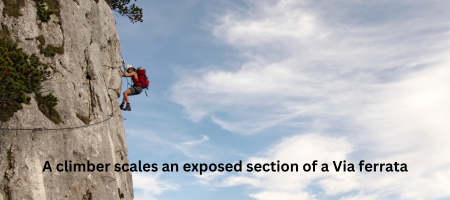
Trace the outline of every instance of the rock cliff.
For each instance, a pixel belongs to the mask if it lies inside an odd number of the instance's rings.
[[[40,91],[43,95],[51,93],[58,98],[58,103],[55,107],[61,122],[57,124],[45,116],[38,107],[35,94],[27,94],[32,98],[30,104],[22,104],[23,109],[18,111],[5,123],[0,122],[0,127],[13,129],[44,128],[44,131],[18,130],[0,130],[0,199],[108,199],[133,199],[133,190],[130,172],[115,172],[111,166],[107,172],[60,172],[56,170],[56,165],[65,161],[73,163],[111,163],[128,163],[127,150],[121,112],[117,107],[121,84],[121,77],[119,73],[120,59],[120,43],[112,12],[105,0],[2,0],[0,3],[0,19],[2,31],[7,33],[6,38],[17,43],[28,55],[34,54],[39,57],[39,61],[52,68],[53,74],[50,80],[42,82]],[[52,172],[42,170],[47,160],[51,164]],[[48,10],[48,21],[38,14],[42,10]],[[73,129],[60,129],[65,128],[85,126],[87,122],[91,126]],[[13,15],[15,7],[20,14]],[[107,121],[112,112],[114,116]]]

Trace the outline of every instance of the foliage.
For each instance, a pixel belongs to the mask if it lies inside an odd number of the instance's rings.
[[[14,17],[22,16],[22,14],[20,12],[20,7],[24,6],[25,4],[25,0],[3,0],[4,4],[3,12],[3,16],[7,16],[6,15]]]
[[[57,105],[57,101],[58,101],[56,97],[54,96],[52,95],[54,94],[49,94],[43,97],[44,99],[45,105],[49,108],[47,109],[52,110],[54,107],[55,106]]]
[[[56,55],[56,53],[61,54],[65,53],[64,52],[64,48],[62,46],[58,47],[56,47],[51,45],[47,45],[44,49],[44,46],[40,44],[38,47],[40,51],[40,53],[47,57],[52,57]]]
[[[124,198],[124,194],[120,192],[120,188],[118,188],[118,192],[119,196],[120,199]]]
[[[89,117],[84,116],[79,114],[76,114],[77,117],[87,125],[91,122],[90,121]]]
[[[107,0],[105,1],[109,4],[110,8],[123,16],[124,16],[128,17],[132,23],[139,22],[143,22],[142,17],[143,17],[142,8],[137,7],[135,4],[133,4],[128,7],[127,4],[131,3],[130,2],[130,0]]]
[[[0,30],[0,38],[8,38],[10,34],[9,29],[8,31],[7,27],[2,27],[4,28]]]
[[[44,72],[38,68],[39,63],[34,56],[30,57],[22,52],[23,49],[17,48],[17,44],[5,39],[0,39],[0,113],[0,120],[4,122],[8,120],[16,111],[22,109],[21,103],[30,103],[30,97],[26,96],[25,93],[29,93],[37,91],[40,85],[42,73]]]
[[[57,124],[61,122],[61,121],[60,117],[58,113],[54,108],[54,106],[56,106],[58,101],[56,97],[52,94],[51,93],[45,96],[42,96],[40,93],[36,92],[35,91],[35,95],[39,110],[48,118],[52,121]]]
[[[39,35],[36,39],[38,40],[41,45],[45,45],[45,39],[43,35]]]
[[[40,87],[41,81],[46,80],[51,77],[52,73],[46,69],[50,67],[39,62],[39,58],[34,55],[28,56],[27,54],[23,53],[21,48],[17,48],[17,44],[5,39],[0,39],[0,120],[6,122],[9,118],[13,116],[16,111],[22,109],[22,103],[29,103],[31,98],[25,94],[35,92],[39,108],[48,117],[57,124],[61,121],[58,114],[54,108],[57,104],[57,98],[50,94],[44,97],[38,93]]]
[[[56,53],[61,54],[65,53],[64,52],[64,48],[61,46],[62,47],[57,47],[50,45],[46,45],[48,46],[44,47],[45,43],[45,39],[43,35],[39,35],[36,39],[38,40],[40,44],[38,46],[40,53],[47,57],[52,57],[56,55]]]
[[[58,1],[56,0],[35,0],[37,9],[37,14],[39,18],[42,22],[47,22],[50,20],[50,16],[53,14],[55,14],[59,17],[60,16],[59,5]],[[48,7],[48,10],[45,8]]]

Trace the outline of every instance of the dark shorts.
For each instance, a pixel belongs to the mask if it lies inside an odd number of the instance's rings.
[[[142,92],[142,88],[139,86],[133,86],[129,88],[129,89],[131,93],[131,95],[132,95],[140,94]]]

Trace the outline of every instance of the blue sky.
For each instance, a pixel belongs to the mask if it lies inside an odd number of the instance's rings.
[[[128,65],[144,67],[151,82],[147,94],[131,97],[132,112],[123,112],[130,162],[167,163],[203,163],[233,163],[241,160],[245,163],[269,163],[273,161],[307,163],[317,160],[321,163],[343,160],[356,163],[363,159],[370,163],[392,163],[396,161],[408,164],[409,173],[320,173],[208,173],[201,176],[195,173],[133,173],[135,200],[157,199],[297,199],[449,199],[450,171],[449,144],[450,98],[449,37],[450,29],[448,1],[329,1],[289,0],[229,1],[175,0],[170,1],[136,1],[144,11],[144,22],[132,24],[125,18],[115,14],[123,55]],[[127,88],[124,78],[122,90]]]

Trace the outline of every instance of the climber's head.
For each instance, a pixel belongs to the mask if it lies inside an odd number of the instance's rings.
[[[126,67],[125,68],[128,73],[130,73],[131,71],[135,71],[137,70],[130,65],[126,65]]]

